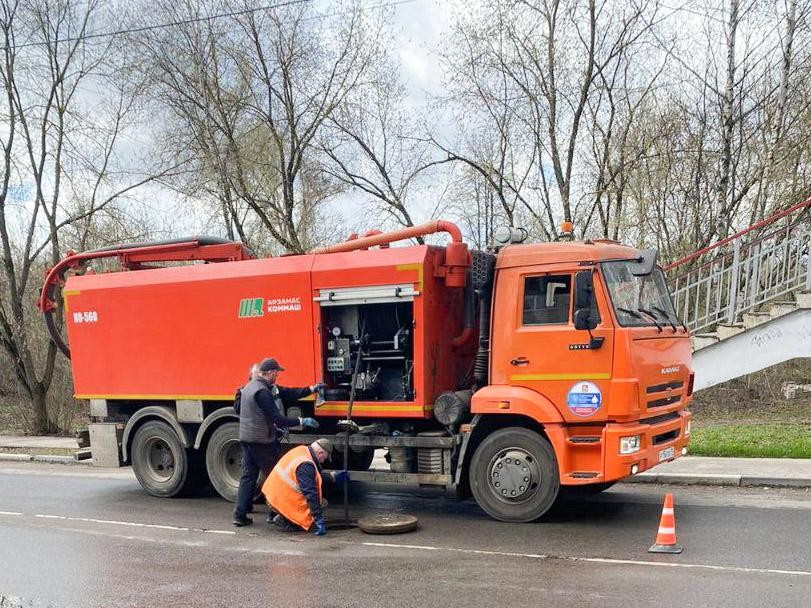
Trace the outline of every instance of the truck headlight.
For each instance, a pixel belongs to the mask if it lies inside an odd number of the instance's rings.
[[[638,434],[637,436],[623,437],[620,438],[620,454],[631,454],[639,451],[641,443],[641,438]]]
[[[685,433],[684,431],[685,436],[690,436],[691,430],[691,424],[692,420],[688,420],[688,421],[685,428]]]

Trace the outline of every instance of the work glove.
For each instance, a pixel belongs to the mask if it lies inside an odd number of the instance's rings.
[[[304,428],[317,429],[319,428],[319,424],[314,418],[308,417],[303,418],[299,418],[300,425]]]
[[[309,387],[311,393],[315,393],[326,388],[326,384],[319,382]]]
[[[340,471],[333,471],[332,476],[333,482],[337,484],[342,484],[346,482],[350,481],[349,472],[344,470]]]
[[[326,524],[324,518],[318,518],[315,522],[314,528],[316,536],[322,536],[326,534],[327,530]]]

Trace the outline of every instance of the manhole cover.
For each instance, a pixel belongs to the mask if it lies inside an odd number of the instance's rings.
[[[364,517],[358,520],[358,527],[364,532],[371,534],[399,534],[409,532],[415,530],[418,526],[418,519],[414,516],[405,514],[393,513],[387,513]]]

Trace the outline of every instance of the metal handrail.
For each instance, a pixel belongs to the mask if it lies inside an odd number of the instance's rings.
[[[720,247],[744,236],[749,233],[767,225],[772,224],[778,220],[799,210],[811,207],[811,197],[802,202],[798,203],[783,211],[774,214],[734,234],[675,261],[665,266],[664,270],[669,271],[678,266],[685,264],[702,255],[716,248]]]
[[[754,311],[759,307],[804,289],[811,290],[811,224],[807,216],[796,219],[789,224],[747,240],[755,231],[765,228],[794,213],[811,209],[811,198],[761,221],[729,237],[682,258],[664,268],[669,271],[682,266],[688,267],[676,276],[670,275],[668,282],[674,297],[674,304],[680,317],[694,332],[708,331],[720,323],[735,323],[744,313]],[[730,244],[732,251],[715,251]],[[705,262],[700,259],[710,253],[716,254]]]
[[[754,240],[746,243],[741,246],[742,251],[762,242],[775,235],[786,230],[797,226],[804,223],[804,220],[799,220],[787,226],[761,236]],[[669,280],[672,281],[683,277],[699,268],[705,268],[715,263],[721,259],[727,260],[732,258],[734,252],[730,251],[717,258],[709,260],[697,266],[692,267],[677,275],[669,277]],[[666,271],[673,268],[682,262],[675,262],[662,268]],[[681,259],[696,259],[689,256]],[[744,234],[748,234],[749,230]]]

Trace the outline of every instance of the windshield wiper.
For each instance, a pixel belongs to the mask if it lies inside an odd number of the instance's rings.
[[[668,312],[658,306],[654,305],[651,308],[655,311],[660,312],[671,326],[674,332],[678,331],[677,330],[675,324],[672,319]]]
[[[653,311],[640,307],[639,306],[638,311],[643,313],[650,317],[654,324],[657,328],[660,333],[663,331],[661,326],[658,321],[658,319]]]
[[[617,310],[631,315],[636,318],[640,319],[644,318],[642,316],[638,311],[622,307],[617,307]]]

